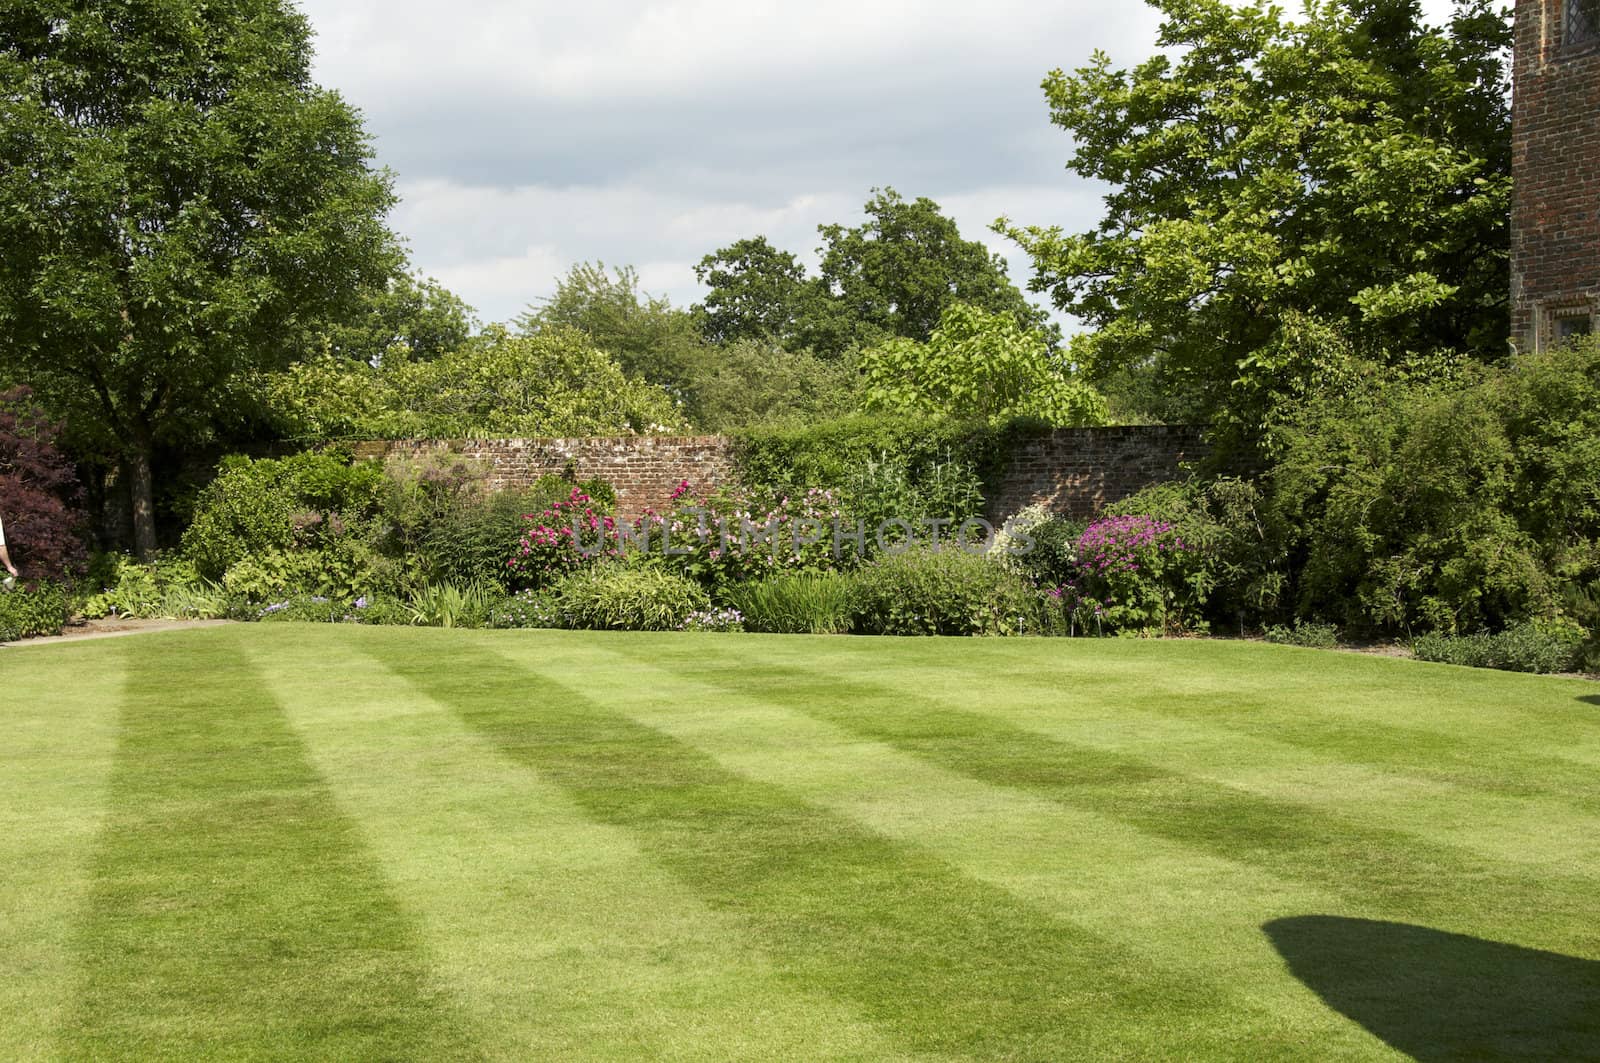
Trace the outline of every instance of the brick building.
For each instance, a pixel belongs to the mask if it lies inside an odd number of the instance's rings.
[[[1514,192],[1512,227],[1512,335],[1519,350],[1536,350],[1600,328],[1600,146],[1600,0],[1517,0],[1515,9]]]

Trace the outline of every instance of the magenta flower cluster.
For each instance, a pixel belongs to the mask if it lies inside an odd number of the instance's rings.
[[[534,525],[522,536],[517,552],[506,564],[512,572],[540,584],[592,561],[597,547],[604,556],[617,556],[615,520],[611,517],[599,514],[593,509],[592,498],[575,487],[569,497],[537,515],[528,514],[523,518]],[[584,536],[583,548],[579,548],[578,533]]]
[[[1098,576],[1108,576],[1116,573],[1138,571],[1143,563],[1163,553],[1188,550],[1188,545],[1174,532],[1172,524],[1144,515],[1129,515],[1102,519],[1090,525],[1079,539],[1079,565],[1085,573]]]

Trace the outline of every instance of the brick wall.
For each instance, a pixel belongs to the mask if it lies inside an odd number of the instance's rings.
[[[611,438],[393,441],[359,444],[355,455],[365,458],[397,457],[415,459],[438,454],[454,454],[485,463],[490,490],[529,487],[542,476],[573,474],[578,479],[601,477],[616,489],[619,514],[635,516],[650,508],[665,509],[680,481],[689,479],[697,493],[709,492],[732,482],[734,477],[730,441],[720,437],[657,437],[640,436]]]
[[[1600,44],[1573,47],[1562,38],[1566,0],[1516,0],[1513,168],[1515,181],[1512,224],[1512,334],[1521,350],[1534,350],[1550,344],[1559,315],[1574,312],[1591,317],[1600,311]]]
[[[619,514],[633,517],[648,508],[665,509],[680,481],[688,479],[698,494],[731,484],[737,479],[731,439],[710,437],[640,437],[458,441],[435,440],[362,443],[355,448],[356,457],[416,459],[451,453],[485,464],[487,485],[493,490],[527,487],[544,475],[570,475],[578,479],[601,477],[616,489]],[[1183,475],[1182,463],[1198,460],[1208,453],[1199,428],[1156,426],[1057,430],[1021,444],[990,491],[989,515],[998,522],[1030,504],[1044,503],[1064,516],[1087,517],[1148,485]]]
[[[1061,429],[1022,444],[1013,454],[999,483],[991,490],[988,507],[990,519],[999,522],[1027,506],[1040,502],[1064,517],[1090,518],[1107,504],[1123,499],[1150,485],[1184,476],[1183,464],[1204,458],[1209,452],[1200,428],[1184,426],[1144,426],[1113,428]]]

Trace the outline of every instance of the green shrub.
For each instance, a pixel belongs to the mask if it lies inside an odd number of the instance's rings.
[[[89,596],[82,605],[83,616],[92,619],[113,616],[146,619],[215,619],[232,617],[236,611],[236,597],[221,585],[201,578],[192,564],[180,558],[164,559],[148,566],[123,555],[107,554],[99,558],[91,569],[91,576],[104,580],[103,589]]]
[[[665,631],[678,629],[692,613],[708,609],[711,603],[704,590],[692,580],[652,567],[632,567],[619,564],[605,564],[573,573],[555,585],[553,596],[569,626],[583,629]]]
[[[381,466],[370,462],[351,463],[347,456],[334,452],[309,452],[278,459],[253,459],[237,456],[224,459],[218,476],[198,499],[194,520],[183,536],[182,551],[204,578],[218,580],[240,561],[274,551],[327,546],[337,541],[369,533],[382,508],[387,487]]]
[[[432,584],[419,588],[413,595],[410,605],[411,622],[415,625],[448,628],[480,628],[488,625],[495,610],[503,606],[508,597],[496,583],[474,583],[463,586],[448,584]]]
[[[1551,674],[1572,671],[1581,666],[1582,641],[1569,630],[1549,630],[1535,623],[1523,623],[1496,634],[1480,633],[1460,636],[1436,633],[1420,636],[1413,641],[1413,653],[1419,660],[1473,667],[1541,674]]]
[[[791,573],[734,585],[723,590],[722,598],[742,615],[744,626],[751,631],[792,634],[844,634],[850,630],[854,588],[853,576],[840,573]]]
[[[66,589],[58,584],[41,583],[30,588],[18,586],[11,590],[0,590],[0,643],[17,641],[26,638],[60,635],[68,618],[70,599]]]
[[[984,555],[954,549],[916,550],[880,558],[856,573],[852,610],[852,629],[859,634],[902,635],[979,635],[1016,634],[1038,629],[1038,601],[1028,586],[1018,577]]]
[[[1265,641],[1276,644],[1322,649],[1336,649],[1339,643],[1338,630],[1335,625],[1298,620],[1292,626],[1278,625],[1268,627],[1264,633]]]
[[[559,476],[544,476],[529,489],[487,492],[482,465],[450,454],[418,462],[390,462],[387,468],[391,486],[385,508],[386,533],[381,549],[400,563],[405,573],[401,581],[412,587],[433,583],[473,584],[492,581],[503,588],[510,586],[507,561],[516,550],[528,526],[527,515],[541,513],[579,488],[598,512],[609,513],[614,506],[615,493],[603,480],[591,479],[579,484]]]

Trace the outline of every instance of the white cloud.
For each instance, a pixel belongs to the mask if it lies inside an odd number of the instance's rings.
[[[1002,212],[1023,222],[1082,227],[1098,216],[1098,191],[1063,170],[1071,145],[1049,122],[1039,83],[1050,68],[1079,66],[1096,46],[1131,64],[1150,52],[1157,16],[1133,2],[1005,0],[816,0],[808,5],[768,0],[454,0],[301,0],[318,36],[317,77],[365,110],[381,162],[396,168],[403,201],[392,222],[410,241],[414,264],[456,290],[490,320],[507,319],[554,288],[553,279],[582,259],[637,266],[647,287],[685,304],[699,295],[691,268],[704,254],[743,236],[762,234],[813,263],[817,224],[856,219],[871,187],[885,185],[940,201],[967,234],[1006,254],[1018,282],[1026,281],[1028,263],[986,226]],[[1449,0],[1423,0],[1431,16],[1449,12]]]

